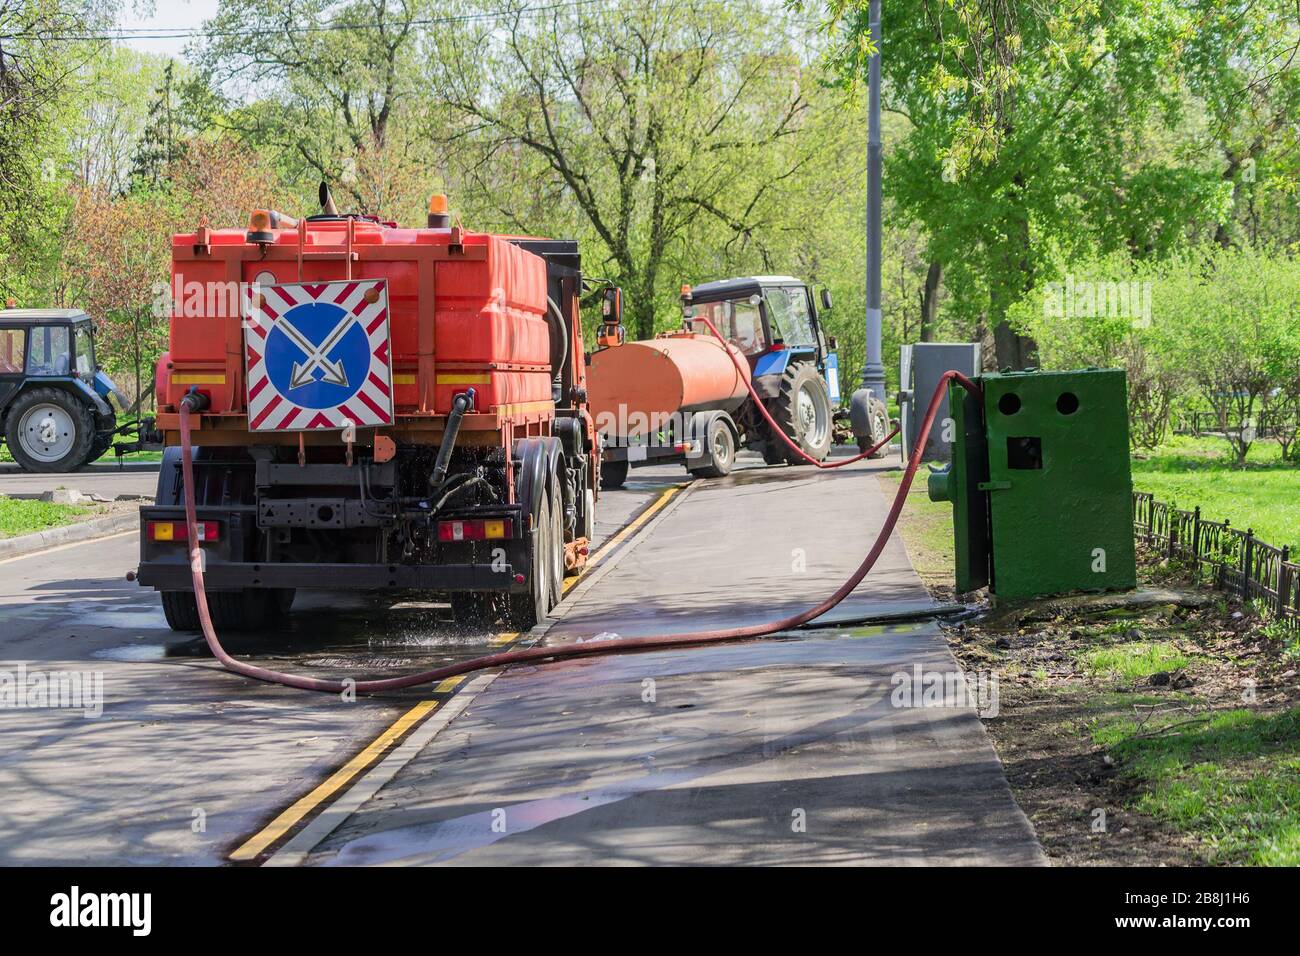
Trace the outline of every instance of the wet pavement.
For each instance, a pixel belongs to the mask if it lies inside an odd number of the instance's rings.
[[[270,858],[273,863],[1021,863],[1042,861],[1033,833],[1015,805],[973,707],[899,708],[890,699],[895,677],[917,666],[948,674],[956,668],[935,624],[830,628],[765,641],[515,668],[443,689],[418,688],[354,701],[262,684],[227,673],[208,658],[200,638],[168,631],[155,594],[125,581],[138,548],[135,532],[0,562],[0,670],[67,671],[103,679],[102,715],[49,707],[0,710],[0,863],[216,864],[339,771],[420,701],[440,701],[432,716],[347,791]],[[766,469],[750,455],[735,476],[695,484],[614,549],[571,591],[544,640],[554,642],[754,623],[800,610],[832,591],[861,559],[886,509],[873,472],[897,460],[823,473],[797,468]],[[389,676],[502,650],[516,635],[458,628],[435,595],[302,592],[286,625],[273,632],[223,637],[231,653],[257,664],[317,676]],[[836,612],[844,619],[932,606],[896,539],[876,570]],[[595,550],[685,473],[679,468],[634,469],[624,490],[601,496]]]
[[[77,708],[27,707],[0,711],[0,864],[215,864],[285,806],[344,764],[417,701],[448,697],[421,688],[353,701],[262,684],[227,673],[208,657],[201,637],[169,631],[156,594],[124,579],[138,561],[137,534],[130,532],[0,562],[0,678],[70,673],[102,687],[102,713],[94,717]],[[300,591],[288,622],[276,631],[222,636],[229,651],[256,664],[317,676],[385,676],[419,670],[501,649],[504,639],[492,630],[466,631],[455,626],[448,607],[424,593],[370,594]],[[686,479],[680,468],[634,473],[625,490],[602,495],[596,546],[670,485]]]
[[[367,801],[284,847],[273,862],[322,865],[853,864],[1025,865],[1045,862],[1032,829],[1015,803],[979,718],[996,712],[996,687],[971,696],[936,623],[926,621],[892,626],[827,628],[741,643],[511,668],[485,688]],[[772,468],[699,483],[584,590],[545,636],[546,643],[719,628],[770,621],[802,610],[830,593],[851,573],[873,540],[888,507],[872,472],[888,465],[872,463],[833,472]],[[834,613],[842,619],[935,607],[895,538],[872,573]],[[922,707],[919,687],[930,680],[951,688],[948,695]],[[915,684],[917,707],[906,704],[894,691]]]

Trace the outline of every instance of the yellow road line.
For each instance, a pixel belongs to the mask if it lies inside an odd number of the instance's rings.
[[[346,786],[409,729],[420,722],[439,706],[440,701],[422,701],[401,717],[370,744],[326,780],[279,815],[268,825],[231,854],[230,859],[239,862],[253,860],[279,840],[327,799]],[[623,541],[649,520],[689,483],[669,487],[645,510],[598,549],[581,573],[565,581],[564,592],[580,581],[585,573],[608,551]],[[489,638],[489,645],[500,646],[513,642],[520,637],[520,632],[502,632]],[[452,692],[465,679],[462,675],[449,678],[435,686],[433,693]]]
[[[233,852],[229,858],[233,861],[246,861],[254,859],[282,837],[321,803],[351,781],[409,729],[424,719],[439,705],[439,701],[427,700],[419,703],[403,715],[370,744],[322,783],[283,812],[262,830]]]
[[[665,506],[671,498],[688,486],[689,482],[669,487],[645,510],[613,537],[604,543],[594,554],[589,557],[589,564],[595,563],[609,550],[616,546],[627,538]]]

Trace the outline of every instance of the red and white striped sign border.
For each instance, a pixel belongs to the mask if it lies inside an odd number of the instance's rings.
[[[386,279],[305,283],[293,283],[250,286],[245,331],[249,430],[254,431],[300,431],[344,428],[350,423],[363,427],[392,424],[393,416],[389,315]],[[294,307],[315,302],[332,303],[355,314],[370,339],[371,361],[367,379],[355,395],[338,407],[324,409],[302,408],[280,393],[271,381],[263,361],[267,337],[277,321]]]

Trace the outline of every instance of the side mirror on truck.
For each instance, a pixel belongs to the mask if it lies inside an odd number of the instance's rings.
[[[832,297],[829,288],[823,287],[820,291],[820,297],[822,308],[829,311],[832,307]]]
[[[623,344],[625,334],[622,322],[622,309],[621,288],[614,286],[607,286],[602,290],[601,299],[602,324],[597,338],[598,344],[603,347]]]

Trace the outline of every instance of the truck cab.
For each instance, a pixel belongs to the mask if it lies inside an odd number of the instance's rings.
[[[10,454],[24,471],[53,472],[73,470],[101,456],[109,448],[116,433],[116,413],[113,402],[125,407],[121,394],[96,362],[93,320],[84,311],[73,309],[0,309],[0,425]]]

